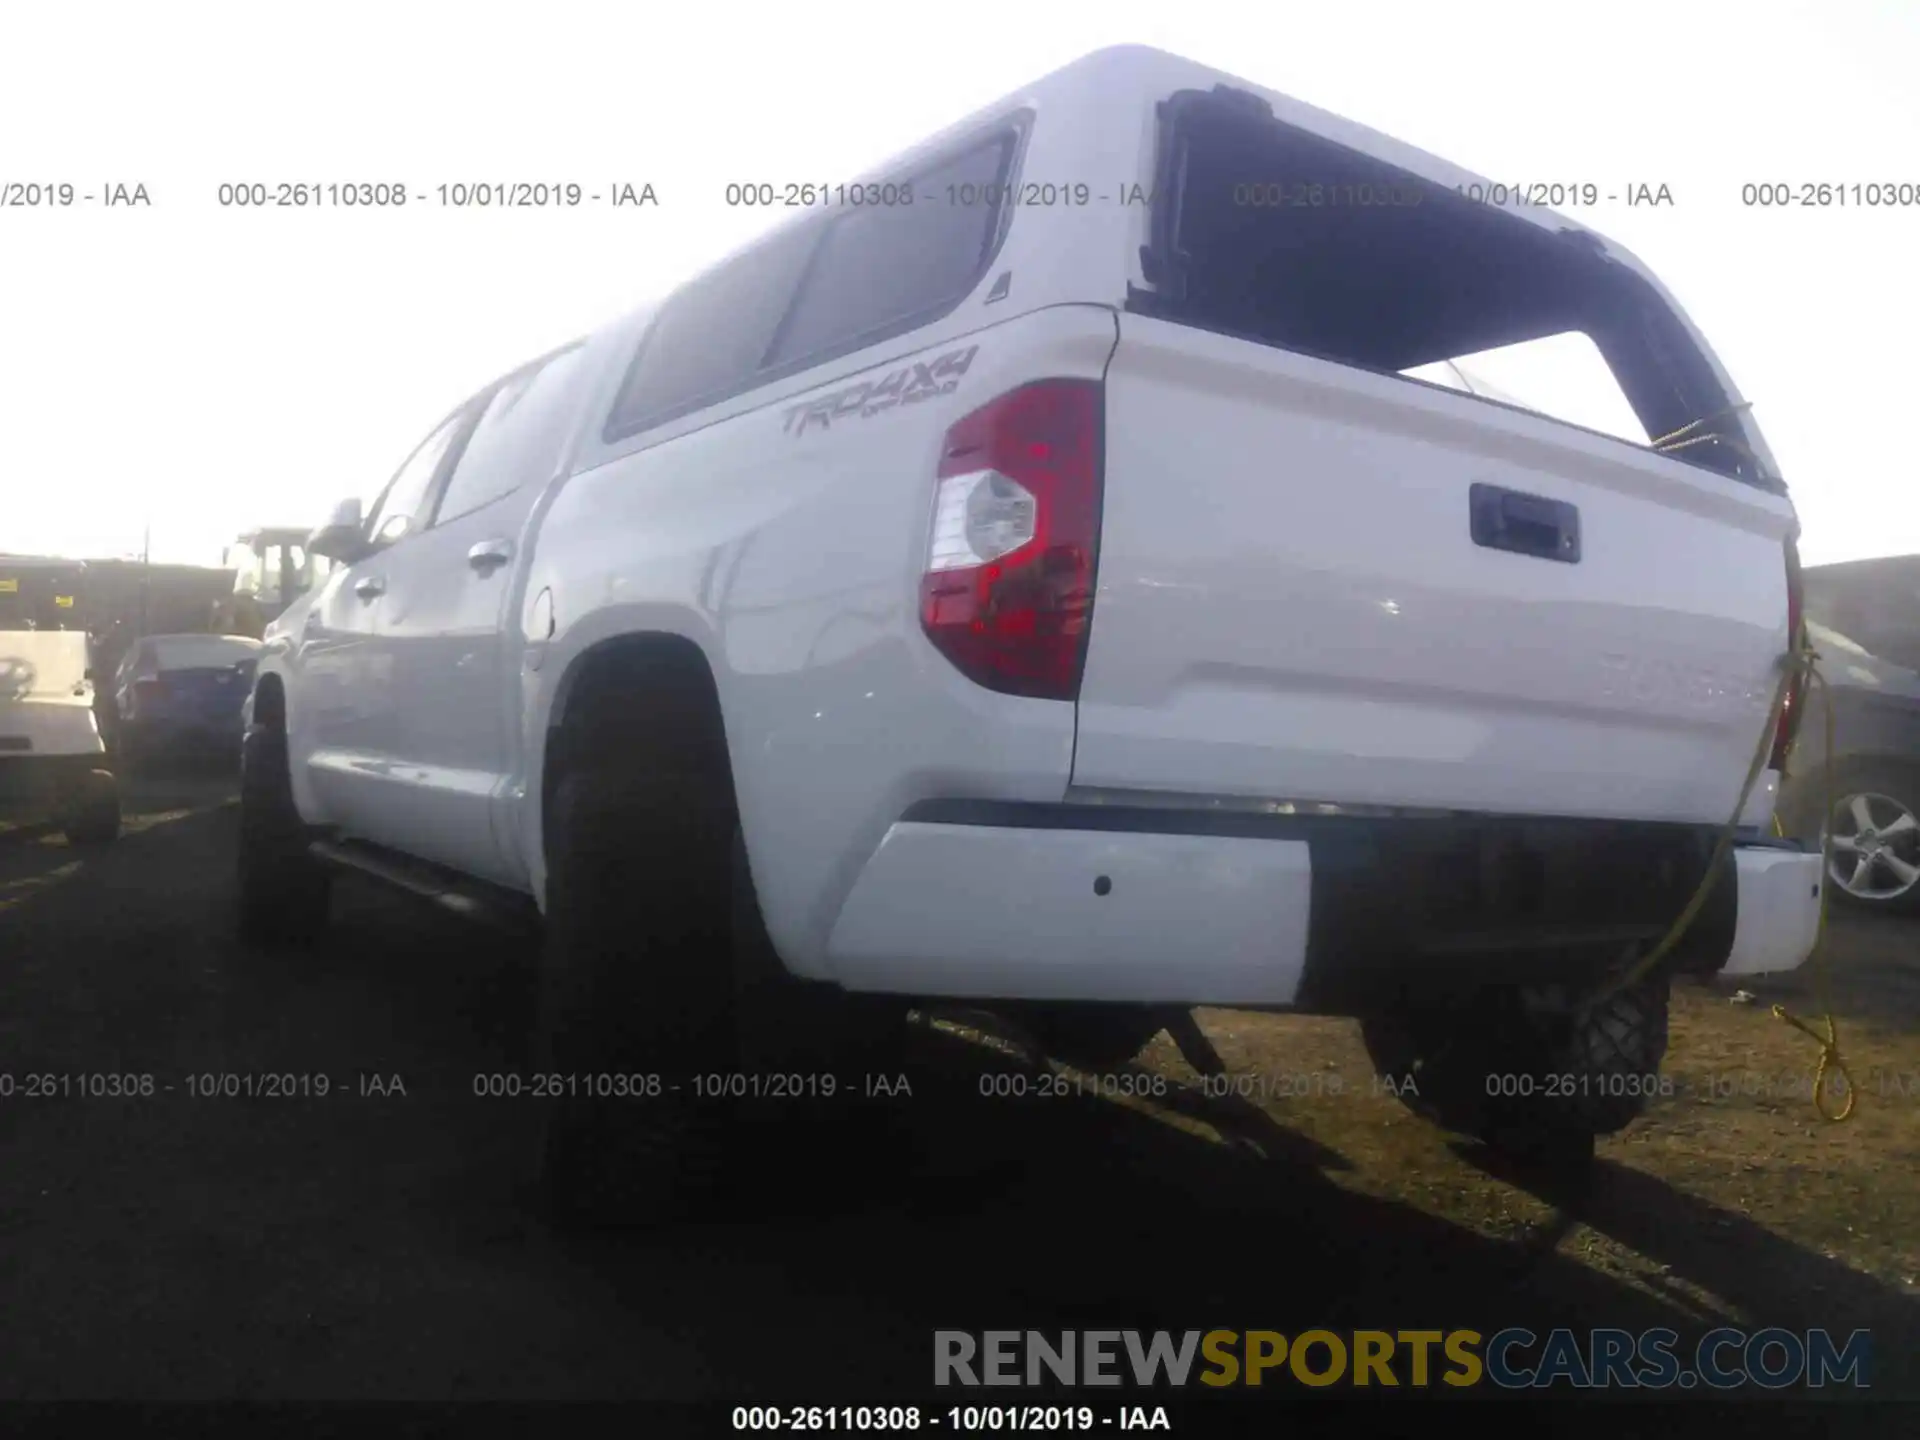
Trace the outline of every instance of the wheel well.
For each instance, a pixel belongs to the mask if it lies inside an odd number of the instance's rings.
[[[1920,757],[1895,752],[1863,751],[1849,751],[1836,756],[1830,769],[1835,781],[1856,779],[1868,774],[1898,777],[1912,783],[1920,783]],[[1810,765],[1794,779],[1800,785],[1812,785],[1828,770],[1823,759]]]
[[[1907,787],[1907,793],[1902,797],[1910,803],[1920,804],[1920,759],[1909,754],[1852,754],[1836,762],[1836,778],[1857,781],[1871,777],[1897,779]]]
[[[717,688],[709,662],[697,644],[679,635],[658,633],[624,636],[599,643],[577,659],[563,679],[546,739],[542,781],[543,814],[548,813],[560,781],[582,766],[703,774],[732,801],[731,765]]]
[[[1783,807],[1791,812],[1790,819],[1796,824],[1811,825],[1819,822],[1826,793],[1831,788],[1833,800],[1841,798],[1846,785],[1869,776],[1894,777],[1905,782],[1909,790],[1909,798],[1920,804],[1920,758],[1895,752],[1853,751],[1835,756],[1830,773],[1823,759],[1790,776],[1783,793]]]
[[[268,729],[284,730],[286,718],[285,693],[283,683],[278,675],[269,674],[260,676],[253,699],[253,722]]]

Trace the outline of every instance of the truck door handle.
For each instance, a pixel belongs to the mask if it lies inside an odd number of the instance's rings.
[[[1579,511],[1570,503],[1481,483],[1470,485],[1470,532],[1475,545],[1569,563],[1579,563],[1581,556]]]
[[[386,588],[384,578],[369,576],[357,580],[353,586],[354,594],[364,601],[371,601],[384,593]]]
[[[467,557],[469,566],[484,576],[511,560],[513,550],[512,541],[505,539],[494,539],[476,543],[469,549]]]

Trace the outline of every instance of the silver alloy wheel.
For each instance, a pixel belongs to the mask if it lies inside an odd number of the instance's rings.
[[[1920,821],[1904,802],[1879,792],[1862,792],[1844,796],[1835,806],[1831,827],[1829,873],[1833,882],[1858,900],[1880,903],[1898,900],[1920,884]]]

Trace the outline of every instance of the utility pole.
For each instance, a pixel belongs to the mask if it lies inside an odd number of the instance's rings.
[[[148,630],[149,618],[151,571],[150,547],[151,533],[151,520],[149,515],[144,522],[143,534],[141,584],[140,635],[145,636]]]

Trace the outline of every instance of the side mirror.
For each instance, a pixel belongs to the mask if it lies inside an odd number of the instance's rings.
[[[341,502],[335,506],[326,523],[309,534],[306,548],[309,552],[350,565],[368,554],[361,503],[356,497]]]

